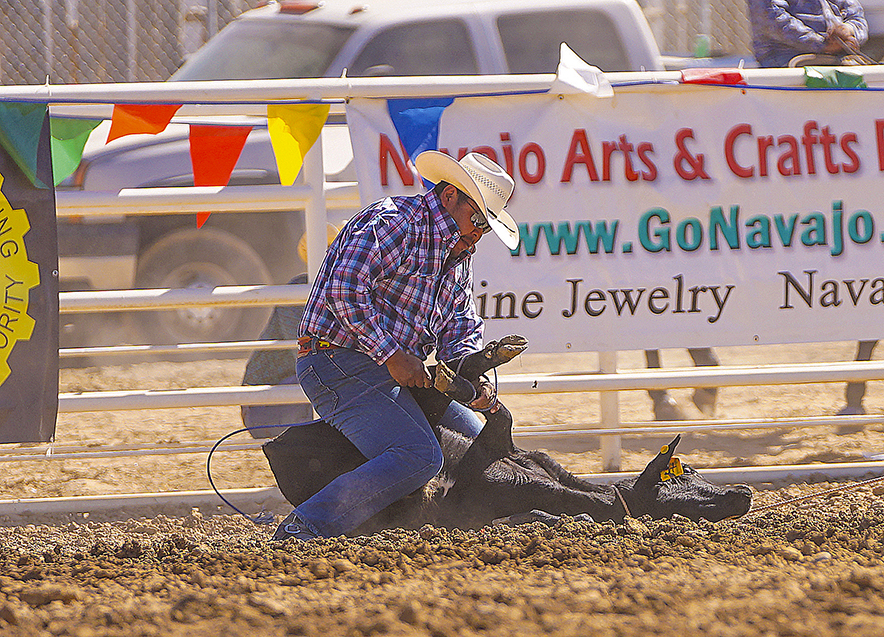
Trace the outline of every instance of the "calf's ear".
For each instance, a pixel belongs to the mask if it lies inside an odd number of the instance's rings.
[[[677,435],[671,443],[662,447],[660,452],[656,457],[651,460],[636,480],[636,488],[641,487],[649,488],[660,481],[660,473],[667,468],[674,453],[676,447],[680,440],[680,435]]]

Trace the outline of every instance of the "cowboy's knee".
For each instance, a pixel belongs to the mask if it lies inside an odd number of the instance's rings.
[[[443,464],[443,454],[440,446],[433,439],[432,443],[411,448],[411,454],[417,469],[416,474],[416,480],[422,485],[432,479],[441,471]]]

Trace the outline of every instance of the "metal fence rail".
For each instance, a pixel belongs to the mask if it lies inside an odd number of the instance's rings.
[[[632,390],[738,386],[758,386],[839,382],[859,382],[884,380],[884,361],[790,364],[749,367],[733,366],[634,370],[611,373],[560,373],[503,375],[499,377],[499,393],[504,394],[534,395],[576,392],[612,392]],[[170,408],[299,403],[307,401],[299,385],[249,385],[233,387],[210,387],[164,390],[128,390],[101,392],[82,392],[59,395],[59,413],[91,411]],[[711,427],[722,421],[711,421]]]
[[[769,430],[798,427],[810,427],[838,425],[855,427],[884,424],[884,416],[824,416],[820,417],[731,420],[697,420],[687,424],[683,421],[666,423],[662,422],[651,425],[643,422],[628,422],[615,429],[579,426],[563,427],[556,425],[516,426],[512,435],[516,441],[528,441],[541,438],[546,442],[611,435],[623,436],[672,435],[689,432]],[[62,460],[157,455],[172,455],[210,452],[217,440],[197,440],[169,443],[140,443],[109,445],[99,441],[89,441],[75,445],[59,443],[52,443],[22,446],[8,446],[0,451],[0,462],[40,460]],[[258,449],[266,440],[253,440],[244,442],[224,444],[218,451],[237,451]]]

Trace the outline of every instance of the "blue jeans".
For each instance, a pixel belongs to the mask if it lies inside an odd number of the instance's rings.
[[[378,365],[368,356],[352,349],[330,349],[312,353],[298,359],[297,368],[299,382],[319,415],[347,437],[369,461],[354,470],[339,476],[310,498],[295,508],[295,513],[308,528],[324,537],[332,537],[349,532],[392,503],[422,487],[440,471],[443,461],[441,449],[432,429],[410,392],[394,383],[385,365]],[[459,406],[447,410],[440,424],[457,427],[474,435],[481,429],[481,420],[466,408]]]

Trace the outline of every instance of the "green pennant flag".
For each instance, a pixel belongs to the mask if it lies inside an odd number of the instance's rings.
[[[74,172],[81,160],[84,148],[90,134],[101,122],[100,120],[58,118],[50,118],[50,125],[52,164],[54,180],[56,186]]]
[[[0,144],[19,167],[33,185],[39,188],[50,188],[48,181],[44,179],[45,175],[38,175],[37,168],[38,164],[37,159],[43,126],[47,111],[47,104],[40,104],[5,102],[0,102]]]
[[[805,86],[811,88],[867,88],[867,84],[861,74],[836,68],[824,68],[820,67],[804,66],[805,82]]]

